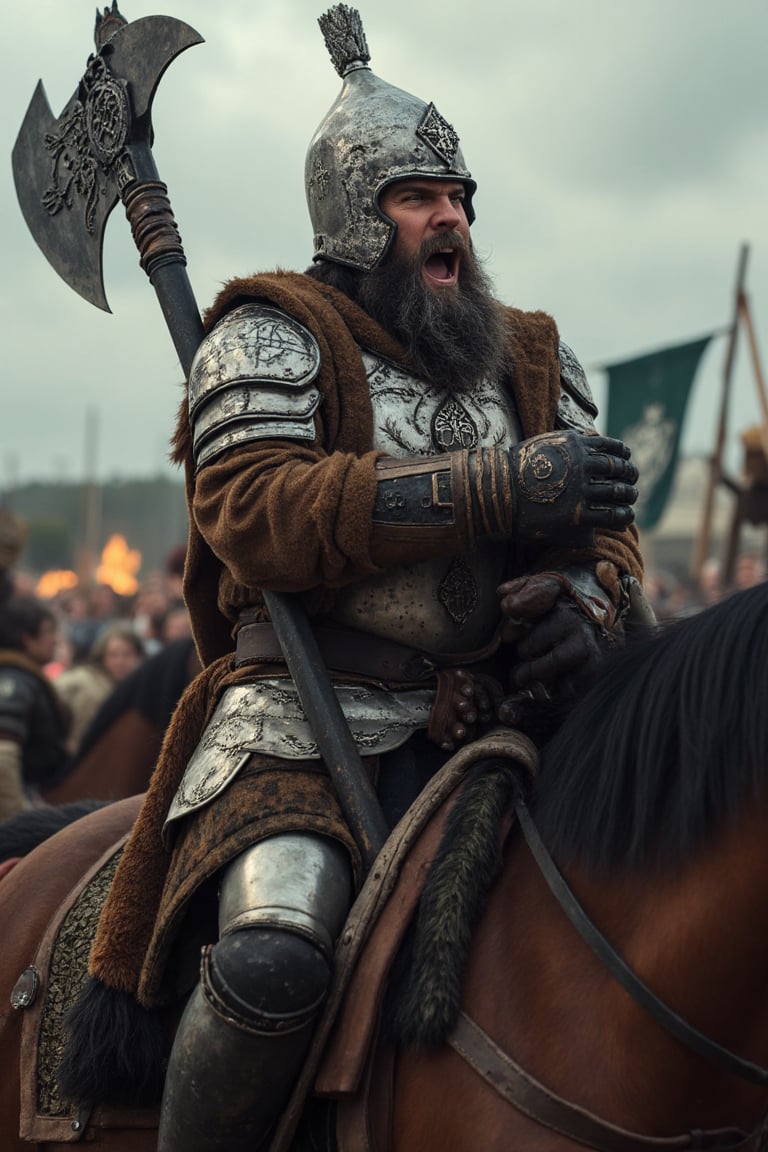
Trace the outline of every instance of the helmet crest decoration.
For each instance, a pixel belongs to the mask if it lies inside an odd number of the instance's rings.
[[[329,260],[361,270],[370,270],[379,264],[392,244],[397,227],[379,208],[379,194],[389,183],[406,178],[450,179],[464,182],[466,189],[465,209],[470,225],[474,219],[472,198],[476,185],[464,163],[457,132],[434,106],[378,78],[369,67],[370,54],[358,11],[340,3],[318,19],[334,67],[343,80],[342,90],[310,142],[305,165],[305,190],[314,233],[314,260]]]

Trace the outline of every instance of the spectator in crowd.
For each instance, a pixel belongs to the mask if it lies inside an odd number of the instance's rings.
[[[0,571],[0,818],[4,818],[28,806],[36,791],[53,786],[67,771],[69,758],[65,742],[68,723],[66,712],[43,668],[52,660],[56,643],[58,623],[52,610],[35,597],[15,593],[11,579],[6,571]]]
[[[173,601],[181,601],[183,597],[183,579],[187,548],[186,543],[177,545],[169,551],[165,559],[165,576],[166,590]]]
[[[72,715],[67,745],[70,752],[75,753],[85,731],[102,703],[110,694],[115,686],[134,670],[146,657],[143,643],[130,621],[118,621],[108,625],[99,632],[86,658],[61,673],[55,680],[55,690]]]
[[[175,602],[170,606],[163,619],[160,628],[160,639],[164,646],[177,640],[192,635],[191,621],[187,607],[183,602]]]
[[[762,558],[752,551],[747,551],[738,556],[735,566],[734,577],[734,589],[742,590],[753,586],[765,580],[765,565]]]

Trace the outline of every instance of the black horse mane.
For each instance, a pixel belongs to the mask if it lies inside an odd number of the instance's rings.
[[[0,822],[0,862],[15,857],[24,857],[40,844],[71,823],[105,805],[107,801],[89,799],[72,802],[58,806],[50,805],[42,805],[21,811]]]
[[[678,867],[712,836],[724,820],[738,816],[764,789],[768,754],[768,583],[730,596],[698,614],[666,624],[649,637],[631,642],[608,663],[599,677],[542,751],[540,773],[530,800],[540,831],[560,864],[575,862],[593,871]]]

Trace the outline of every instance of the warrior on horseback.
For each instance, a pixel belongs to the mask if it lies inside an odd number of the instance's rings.
[[[207,334],[190,371],[187,406],[176,435],[176,455],[186,468],[191,528],[184,589],[204,669],[179,706],[142,814],[118,870],[92,956],[93,981],[155,1008],[193,990],[172,1045],[161,1112],[159,1152],[264,1148],[306,1054],[329,981],[334,945],[365,870],[286,668],[259,590],[299,593],[305,602],[346,718],[391,827],[456,748],[493,720],[500,700],[517,690],[565,691],[621,632],[628,587],[643,575],[632,511],[637,473],[623,444],[595,434],[596,411],[584,373],[547,313],[521,311],[498,303],[470,242],[476,184],[464,162],[457,133],[437,109],[374,75],[358,14],[339,4],[320,23],[344,88],[309,145],[305,187],[315,236],[314,264],[306,273],[267,273],[229,282],[207,313]]]

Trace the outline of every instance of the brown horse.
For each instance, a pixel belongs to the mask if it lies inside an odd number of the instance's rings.
[[[117,686],[104,702],[86,731],[65,777],[41,794],[45,803],[58,805],[86,799],[117,800],[146,791],[170,717],[183,691],[201,667],[191,638],[184,638],[169,644],[147,660]]]
[[[440,850],[427,855],[431,863],[417,918],[394,969],[371,1080],[392,1106],[353,1091],[337,1106],[343,1148],[403,1152],[559,1152],[586,1146],[613,1152],[676,1152],[685,1148],[762,1149],[768,1108],[768,711],[768,584],[744,592],[627,648],[579,703],[543,752],[538,780],[523,800],[517,776],[500,760],[475,763],[451,811]],[[11,988],[32,959],[49,919],[89,860],[130,823],[135,807],[104,809],[65,830],[24,860],[0,883],[0,928],[3,932],[0,1106],[0,1148],[20,1152],[28,1146],[18,1140],[20,1011],[7,1009]],[[466,880],[475,849],[462,840],[461,827],[478,828],[476,804],[489,794],[504,815],[495,834],[479,837],[477,868],[489,881]],[[154,1147],[151,1129],[131,1129],[91,1128],[106,1149],[134,1152]],[[315,1083],[332,1082],[327,1056]],[[465,918],[456,912],[462,893],[473,905]],[[339,1019],[357,1019],[354,998]],[[444,992],[460,985],[460,1004]],[[40,1143],[49,1152],[65,1143]]]

